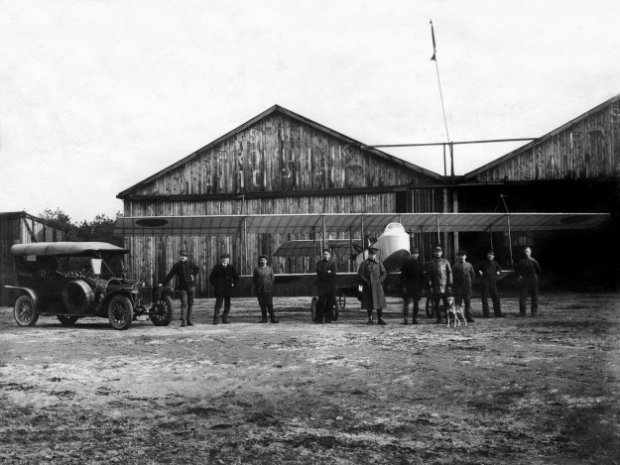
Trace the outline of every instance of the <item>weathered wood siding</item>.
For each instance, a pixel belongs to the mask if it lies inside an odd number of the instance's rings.
[[[429,177],[418,173],[394,161],[382,158],[369,151],[276,112],[247,129],[198,154],[186,163],[148,183],[135,189],[131,195],[176,195],[304,191],[324,189],[344,189],[430,183]]]
[[[575,179],[613,178],[620,176],[620,98],[615,98],[572,122],[565,125],[536,142],[516,151],[489,165],[473,172],[468,178],[481,182],[498,181],[570,180]]]

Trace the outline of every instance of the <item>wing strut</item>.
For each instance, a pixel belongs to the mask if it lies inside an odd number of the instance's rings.
[[[510,264],[512,269],[514,269],[513,255],[511,238],[511,234],[510,213],[506,203],[504,194],[500,194],[500,197],[504,205],[507,215],[508,238],[509,244],[509,248]]]
[[[321,218],[322,222],[322,244],[321,257],[322,255],[322,249],[323,251],[326,247],[326,233],[325,218],[322,214]]]
[[[243,219],[243,254],[245,257],[245,263],[242,263],[242,265],[241,269],[244,270],[249,269],[248,262],[248,252],[247,231],[247,219],[245,216]],[[242,258],[243,260],[243,255]],[[249,275],[249,270],[248,273]]]

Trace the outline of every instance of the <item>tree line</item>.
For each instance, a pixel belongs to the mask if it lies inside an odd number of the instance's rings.
[[[69,241],[100,242],[106,242],[123,247],[123,238],[113,234],[115,222],[118,218],[123,216],[121,212],[117,212],[114,218],[108,217],[105,213],[97,214],[93,220],[89,221],[75,222],[64,212],[59,208],[54,209],[47,208],[37,216],[45,220],[51,225],[67,231],[65,240]]]

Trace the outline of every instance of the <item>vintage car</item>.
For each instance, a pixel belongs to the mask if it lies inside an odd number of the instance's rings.
[[[133,321],[150,319],[157,326],[168,325],[172,318],[172,300],[169,289],[147,287],[144,281],[127,279],[124,258],[128,251],[108,243],[94,242],[47,242],[12,245],[11,251],[15,261],[18,285],[4,286],[15,298],[14,317],[19,326],[33,326],[40,315],[55,315],[64,326],[74,325],[79,318],[96,316],[108,318],[113,328],[121,330],[129,328]]]

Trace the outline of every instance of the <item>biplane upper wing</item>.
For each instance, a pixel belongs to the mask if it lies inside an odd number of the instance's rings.
[[[399,222],[410,232],[454,232],[525,231],[590,229],[599,225],[610,216],[606,213],[407,213],[397,214],[375,213],[352,213],[346,214],[318,213],[312,214],[225,215],[167,216],[123,217],[116,221],[114,233],[123,236],[147,235],[151,236],[164,235],[194,235],[198,234],[219,235],[233,235],[241,233],[256,233],[289,234],[326,231],[335,232],[358,230],[382,230],[388,223]]]

